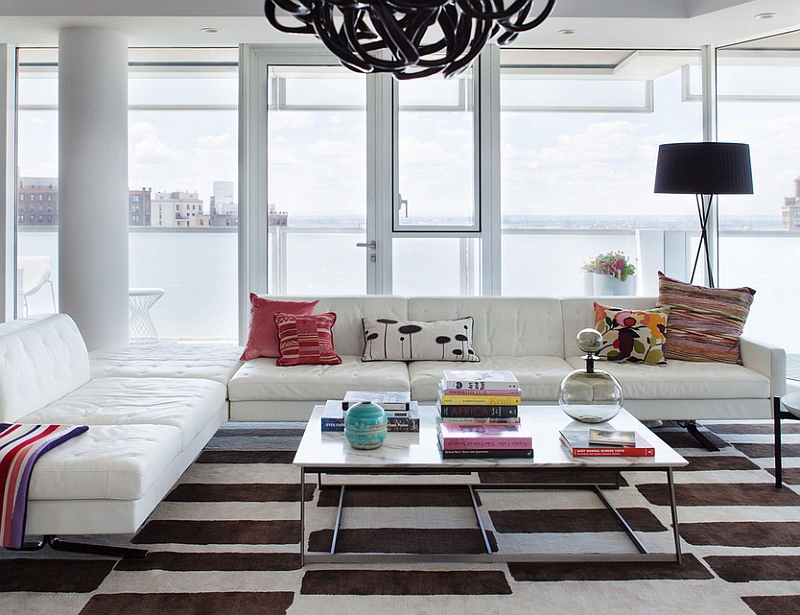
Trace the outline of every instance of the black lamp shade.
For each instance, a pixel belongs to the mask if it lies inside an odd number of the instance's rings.
[[[699,142],[664,144],[659,146],[654,193],[701,194],[713,195],[724,194],[753,194],[753,189],[749,145],[740,143]]]

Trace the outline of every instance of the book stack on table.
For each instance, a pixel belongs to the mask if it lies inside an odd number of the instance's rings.
[[[518,413],[521,397],[519,383],[511,372],[503,370],[445,370],[439,386],[437,405],[441,419],[438,436],[443,458],[488,457],[510,457],[533,458],[532,439],[521,424]]]
[[[343,400],[328,400],[321,419],[321,432],[344,432],[344,420],[349,407],[364,400],[375,403],[383,408],[387,416],[387,431],[392,432],[420,432],[420,421],[417,410],[418,406],[417,402],[410,399],[410,393],[405,391],[348,391]]]

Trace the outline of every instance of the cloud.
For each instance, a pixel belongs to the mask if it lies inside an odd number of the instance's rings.
[[[279,112],[268,112],[269,131],[300,130],[308,127],[314,124],[314,117],[313,113],[304,111],[283,111]]]
[[[145,137],[138,142],[129,144],[129,159],[132,163],[157,164],[177,163],[186,159],[186,154],[180,150],[173,150],[162,141],[156,135],[150,135]]]
[[[646,123],[626,120],[596,121],[574,132],[559,132],[549,145],[539,148],[520,145],[520,139],[506,140],[502,147],[503,208],[505,214],[563,213],[608,215],[621,213],[647,214],[653,202],[652,182],[658,144],[662,141],[662,136],[649,133]],[[558,204],[559,212],[553,212],[553,204]],[[507,124],[505,128],[514,128],[516,124]]]
[[[334,141],[332,140],[319,140],[308,145],[305,150],[309,155],[326,157],[341,156],[346,156],[350,157],[359,155],[354,144],[350,142],[341,140]],[[363,159],[363,152],[361,156]]]
[[[129,141],[137,141],[145,138],[149,136],[153,136],[158,134],[157,128],[152,124],[148,122],[134,122],[129,125],[128,134]]]
[[[218,148],[235,147],[235,139],[229,134],[221,134],[217,135],[198,135],[197,142],[198,147],[209,148]]]
[[[737,197],[729,208],[726,202],[724,209],[721,202],[721,215],[771,215],[778,216],[785,197],[793,195],[794,189],[793,180],[800,175],[800,159],[797,154],[797,136],[800,132],[800,114],[787,112],[780,114],[774,113],[751,118],[742,118],[722,123],[720,127],[720,134],[725,136],[725,140],[745,142],[750,145],[754,187],[754,197]]]

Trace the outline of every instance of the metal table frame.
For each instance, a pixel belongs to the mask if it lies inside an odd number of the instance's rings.
[[[474,511],[487,553],[477,554],[336,553],[338,535],[345,507],[344,500],[347,489],[374,488],[382,486],[377,484],[361,485],[337,485],[340,491],[339,500],[330,553],[306,553],[306,541],[305,492],[306,474],[318,474],[318,487],[322,489],[322,475],[410,475],[429,475],[452,474],[454,468],[435,466],[414,466],[406,467],[390,466],[380,469],[374,467],[364,468],[354,467],[340,468],[300,466],[300,527],[301,531],[300,552],[301,567],[308,563],[372,563],[395,562],[421,563],[442,562],[480,563],[504,562],[669,562],[682,563],[678,518],[672,467],[648,466],[627,466],[621,469],[606,465],[602,470],[665,472],[668,484],[674,546],[674,553],[650,553],[633,530],[603,492],[604,488],[618,488],[618,484],[593,483],[533,484],[463,484],[469,491]],[[524,490],[535,489],[566,489],[591,489],[611,513],[636,548],[637,553],[507,553],[493,552],[482,518],[475,492],[514,489]],[[518,467],[500,468],[496,466],[468,468],[473,472],[517,472],[525,470]],[[556,471],[575,474],[599,468],[547,468],[549,472]],[[435,489],[446,485],[424,484],[404,485],[395,488],[426,486]],[[532,468],[531,471],[540,471],[544,468]]]

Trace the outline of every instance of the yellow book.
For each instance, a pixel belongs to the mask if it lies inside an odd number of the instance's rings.
[[[521,395],[488,395],[470,394],[466,395],[448,394],[442,394],[439,402],[443,405],[466,406],[517,406],[521,404]]]

